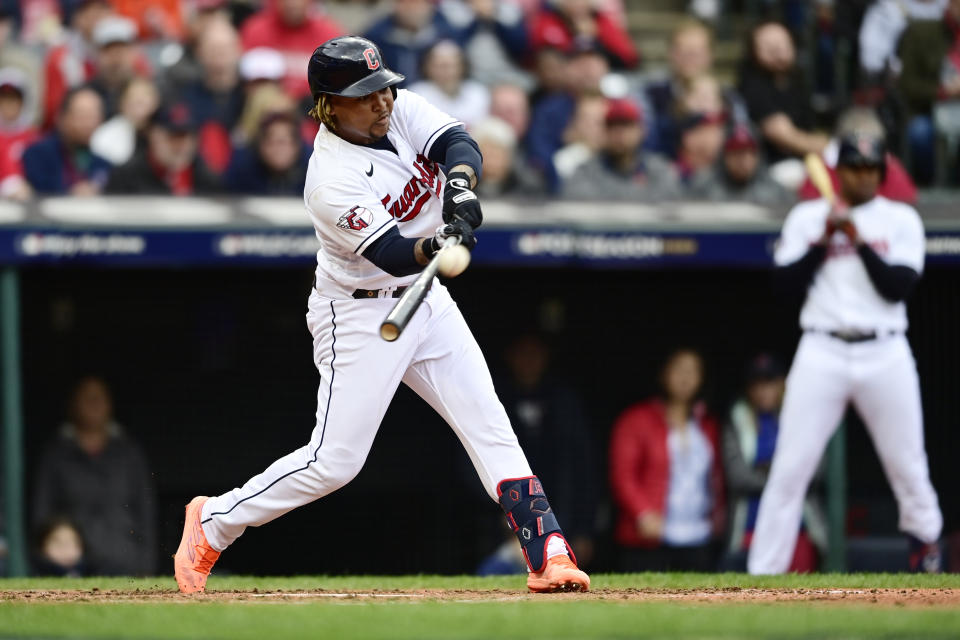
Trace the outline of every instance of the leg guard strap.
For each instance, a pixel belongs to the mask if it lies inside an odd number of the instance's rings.
[[[552,511],[540,481],[534,476],[503,480],[498,485],[497,489],[499,501],[506,515],[508,524],[518,537],[524,556],[531,571],[542,571],[546,563],[546,553],[547,543],[551,537],[558,536],[563,539],[571,558],[575,558],[572,551],[564,538],[556,517]]]

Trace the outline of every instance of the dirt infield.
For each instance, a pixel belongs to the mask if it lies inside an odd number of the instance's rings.
[[[212,591],[206,594],[184,595],[170,589],[138,590],[14,590],[0,591],[0,602],[30,603],[71,602],[114,603],[127,602],[189,603],[197,601],[210,602],[335,602],[348,603],[382,601],[422,602],[427,601],[453,602],[541,601],[555,599],[606,600],[632,602],[673,601],[702,604],[757,603],[805,603],[891,607],[926,608],[960,608],[960,590],[943,588],[929,589],[765,589],[729,587],[727,588],[690,590],[641,588],[613,589],[597,589],[587,593],[535,594],[513,590],[492,589],[488,590],[426,589],[419,590],[347,591],[336,590]]]

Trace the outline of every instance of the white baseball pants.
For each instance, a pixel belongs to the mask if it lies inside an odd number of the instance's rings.
[[[465,321],[445,287],[436,281],[400,338],[391,344],[381,339],[378,328],[396,301],[392,298],[333,300],[312,291],[308,303],[307,323],[313,337],[314,360],[321,375],[315,426],[309,444],[272,463],[267,469],[238,488],[206,501],[201,516],[204,533],[214,550],[224,550],[250,526],[260,526],[293,509],[327,495],[351,481],[362,468],[383,417],[401,380],[430,404],[453,428],[469,455],[490,497],[497,501],[496,486],[501,480],[533,475],[495,391],[485,360]]]
[[[842,418],[848,403],[852,402],[864,422],[875,447],[898,504],[900,529],[927,543],[936,541],[941,534],[942,518],[935,491],[930,482],[924,442],[919,382],[914,360],[906,338],[899,334],[859,343],[847,343],[824,334],[807,332],[802,338],[787,380],[778,438],[769,476],[761,498],[756,526],[748,558],[748,571],[752,574],[777,574],[787,571],[795,545],[801,519],[803,500],[814,472],[829,440]]]

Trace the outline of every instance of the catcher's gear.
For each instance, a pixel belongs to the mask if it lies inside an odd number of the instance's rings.
[[[444,191],[444,199],[442,213],[443,220],[448,223],[457,218],[464,220],[474,229],[478,228],[482,222],[482,213],[478,199],[476,195],[471,188],[471,179],[467,173],[460,171],[449,174]]]
[[[370,40],[355,36],[340,36],[327,41],[316,48],[308,63],[308,80],[312,96],[315,104],[323,93],[348,97],[361,97],[390,86],[396,95],[395,85],[403,81],[406,77],[387,68],[382,58],[379,47]]]

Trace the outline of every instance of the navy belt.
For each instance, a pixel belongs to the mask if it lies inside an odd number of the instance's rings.
[[[823,333],[837,339],[851,344],[872,341],[882,337],[893,335],[900,332],[894,331],[884,331],[880,332],[874,331],[865,332],[857,331],[832,331],[814,330],[815,333]]]
[[[397,298],[401,297],[407,286],[400,286],[393,290],[381,289],[370,290],[366,289],[357,289],[352,293],[352,297],[356,299],[368,299],[384,297],[388,297]],[[389,294],[381,297],[381,293]]]

